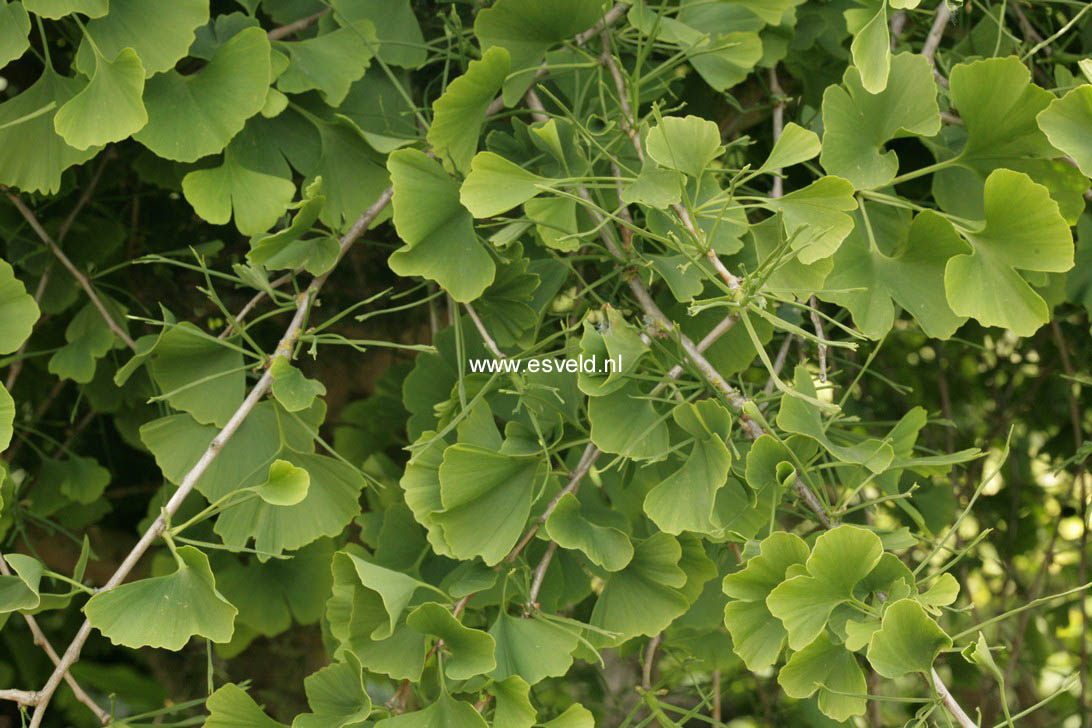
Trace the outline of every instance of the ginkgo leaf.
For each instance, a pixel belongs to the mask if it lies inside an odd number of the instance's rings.
[[[26,10],[42,17],[56,20],[74,13],[79,13],[91,18],[96,18],[106,15],[109,5],[109,0],[22,0]]]
[[[452,698],[448,693],[442,691],[436,701],[422,710],[386,718],[375,724],[375,728],[448,728],[488,728],[487,724],[478,711],[469,703]]]
[[[888,84],[891,66],[890,37],[887,16],[887,0],[864,0],[865,8],[855,8],[845,11],[846,22],[854,38],[851,44],[851,49],[854,65],[858,70],[863,88],[870,93],[877,94],[883,91]]]
[[[880,93],[869,93],[862,84],[859,68],[851,67],[846,70],[841,86],[829,86],[824,93],[822,106],[824,133],[820,162],[828,173],[847,179],[858,189],[872,189],[884,186],[897,175],[899,161],[895,151],[884,151],[884,145],[893,139],[914,135],[930,137],[939,133],[941,123],[932,68],[924,56],[901,52],[892,58],[891,81]]]
[[[140,59],[145,75],[150,76],[172,69],[179,60],[185,57],[195,38],[195,30],[209,21],[209,0],[173,0],[169,3],[149,5],[141,0],[109,0],[109,12],[87,23],[87,33],[101,53],[108,58],[116,57],[124,48],[131,48]],[[95,65],[94,49],[85,38],[80,45],[75,59],[77,69],[89,76]],[[104,8],[108,0],[101,0]],[[94,2],[99,0],[81,0],[85,2]]]
[[[864,674],[854,654],[841,645],[833,643],[827,634],[820,634],[815,640],[799,651],[795,652],[778,674],[778,682],[788,696],[799,699],[810,697],[818,690],[818,706],[824,714],[837,721],[844,721],[854,716],[864,714],[867,702],[864,696],[868,691]]]
[[[56,193],[60,188],[62,172],[74,165],[83,163],[95,155],[99,149],[77,150],[66,143],[56,131],[53,123],[56,110],[82,90],[84,84],[76,79],[61,76],[47,67],[37,81],[28,88],[0,105],[0,182],[25,191],[34,191],[50,194]]]
[[[518,540],[530,514],[532,495],[542,483],[546,471],[538,456],[514,456],[476,445],[458,443],[446,449],[439,469],[440,493],[443,509],[432,514],[433,520],[440,524],[447,542],[456,556],[464,559],[479,556],[489,565],[497,564],[509,553]]]
[[[304,687],[311,713],[297,715],[292,724],[293,728],[343,728],[360,725],[372,712],[372,702],[366,691],[365,679],[359,660],[351,653],[347,653],[343,660],[327,666],[304,679]]]
[[[874,473],[880,473],[887,469],[894,457],[894,452],[890,445],[881,440],[870,438],[853,445],[840,445],[831,440],[822,423],[821,413],[817,407],[798,397],[783,396],[777,418],[777,425],[787,431],[808,436],[841,461],[863,465]],[[805,366],[798,365],[794,374],[794,389],[801,394],[814,400],[817,394],[813,381]]]
[[[360,132],[347,117],[336,115],[333,121],[325,121],[309,114],[308,119],[318,132],[321,152],[313,165],[305,183],[309,185],[321,176],[327,200],[320,213],[320,220],[332,229],[345,230],[379,198],[390,184],[389,174],[380,157],[375,154]],[[387,218],[381,213],[372,224],[381,222]]]
[[[664,209],[681,201],[684,179],[680,173],[674,170],[662,168],[651,159],[643,164],[640,172],[634,182],[624,187],[620,197],[621,201],[626,204],[640,203],[659,209]]]
[[[30,20],[24,5],[16,0],[9,2],[5,0],[0,0],[0,68],[5,67],[8,63],[21,57],[30,46],[28,35],[31,27]]]
[[[713,399],[678,405],[671,412],[677,425],[695,440],[693,448],[685,458],[681,467],[648,492],[644,501],[644,510],[648,516],[662,531],[676,535],[686,531],[701,533],[713,533],[720,527],[715,517],[717,492],[726,484],[732,458],[725,442],[730,433],[731,419],[727,410]]]
[[[577,634],[541,618],[521,618],[510,615],[502,610],[488,632],[496,643],[496,667],[490,675],[494,680],[505,680],[515,676],[533,686],[548,677],[560,677],[567,673],[573,661],[572,654],[579,642]]]
[[[139,57],[131,48],[125,48],[111,61],[96,53],[94,71],[87,86],[57,110],[53,126],[69,145],[77,149],[84,150],[124,139],[143,128],[148,118],[142,99],[145,73]],[[102,109],[110,109],[110,114],[103,114]]]
[[[16,414],[14,401],[4,385],[0,383],[0,452],[5,451],[10,443],[14,431],[13,427],[15,415]],[[6,471],[4,475],[6,478]]]
[[[595,728],[595,722],[593,714],[586,708],[580,704],[574,703],[557,717],[543,724],[543,728]]]
[[[980,229],[963,232],[973,249],[973,253],[954,256],[948,261],[945,271],[945,288],[952,310],[958,315],[972,317],[984,325],[1006,327],[1023,336],[1030,335],[1049,320],[1049,311],[1044,300],[1017,271],[1064,272],[1073,266],[1074,247],[1070,230],[1046,188],[1035,183],[1025,174],[999,168],[987,177],[984,196],[985,220]]]
[[[392,153],[387,161],[394,189],[393,203],[395,228],[407,246],[394,252],[388,261],[392,270],[403,276],[419,275],[436,281],[458,301],[469,302],[480,296],[494,279],[496,268],[494,262],[475,234],[471,215],[459,201],[459,184],[447,175],[439,164],[418,150],[404,149]]]
[[[500,89],[508,73],[510,64],[508,51],[499,45],[486,49],[480,60],[471,61],[465,73],[452,81],[433,105],[433,121],[425,138],[439,157],[456,170],[465,173],[469,168],[471,160],[477,150],[481,129],[485,119],[485,112]]]
[[[724,606],[724,623],[732,637],[733,649],[750,670],[760,670],[773,664],[781,653],[787,634],[780,620],[771,614],[765,602],[766,596],[785,579],[785,573],[791,565],[804,565],[809,555],[809,548],[798,536],[785,532],[774,532],[760,543],[759,554],[749,559],[742,570],[725,576],[722,583],[722,591],[733,599]]]
[[[667,533],[659,532],[637,545],[633,559],[624,569],[609,576],[593,609],[590,622],[593,626],[618,634],[613,643],[620,643],[638,635],[655,635],[688,609],[689,602],[680,590],[686,583],[687,575],[679,566],[682,550],[677,539]]]
[[[224,345],[189,322],[183,322],[164,330],[148,363],[148,370],[172,407],[191,414],[199,423],[223,426],[242,402],[247,388],[242,354],[236,349]]]
[[[771,591],[765,600],[770,612],[785,625],[789,647],[800,651],[822,633],[835,607],[852,598],[854,587],[872,571],[884,551],[879,537],[871,531],[856,526],[842,525],[819,536],[806,563],[806,573],[787,579]]]
[[[649,347],[642,341],[640,332],[632,325],[614,308],[608,305],[606,309],[606,320],[601,329],[585,319],[581,345],[581,356],[600,362],[606,367],[608,362],[613,365],[609,371],[578,372],[578,385],[581,391],[591,396],[602,396],[616,391],[626,385],[631,374]]]
[[[871,339],[882,339],[894,325],[896,303],[912,315],[928,336],[943,339],[950,338],[966,319],[953,313],[944,291],[944,273],[946,264],[953,256],[970,252],[970,248],[947,219],[932,210],[921,211],[908,226],[896,210],[893,224],[884,226],[888,209],[870,204],[868,221],[858,212],[856,227],[833,257],[834,266],[825,283],[827,291],[816,294],[823,299],[839,304],[850,311],[858,328]],[[892,232],[895,236],[897,255],[887,255],[876,245],[876,238]]]
[[[890,604],[884,612],[881,629],[872,634],[866,657],[877,673],[889,678],[898,678],[910,672],[928,672],[940,652],[952,646],[952,641],[926,613],[919,603],[911,599],[903,599]]]
[[[509,52],[512,76],[505,82],[503,95],[506,106],[513,106],[534,81],[533,69],[539,64],[550,47],[573,36],[589,27],[602,17],[605,3],[600,0],[558,0],[549,4],[523,2],[519,0],[501,0],[479,12],[474,24],[474,30],[484,52],[495,45],[504,48]]]
[[[269,368],[273,377],[272,392],[277,401],[289,412],[296,412],[305,410],[311,407],[316,397],[320,397],[326,394],[326,388],[321,382],[308,378],[297,368],[290,363],[286,357],[277,357]]]
[[[11,553],[1,556],[15,574],[0,575],[0,615],[21,610],[31,610],[39,606],[42,597],[39,592],[40,582],[43,572],[43,565],[38,560],[23,554]]]
[[[300,502],[306,497],[310,484],[310,477],[307,471],[284,460],[277,459],[270,465],[267,480],[263,483],[255,487],[255,491],[266,503],[277,506],[288,506],[295,505]]]
[[[58,350],[51,356],[47,367],[50,372],[63,379],[69,379],[81,383],[90,382],[94,376],[97,360],[102,358],[116,345],[121,343],[105,321],[99,310],[93,304],[87,303],[70,321],[65,330],[66,345]],[[113,320],[126,329],[124,311],[113,300],[100,295],[104,305]]]
[[[492,152],[480,152],[473,157],[470,171],[460,189],[459,197],[462,204],[477,218],[491,217],[507,211],[533,198],[550,187],[553,181],[535,174]]]
[[[366,19],[373,23],[378,41],[378,57],[387,64],[417,69],[427,58],[427,48],[416,16],[409,0],[334,0],[332,4],[339,17],[351,22]]]
[[[277,88],[286,93],[300,93],[317,88],[328,105],[336,107],[344,100],[353,82],[363,76],[374,55],[374,50],[378,45],[374,25],[368,20],[355,20],[351,25],[307,39],[293,42],[277,42],[276,49],[286,53],[291,60],[290,65],[276,80]]]
[[[454,680],[463,680],[493,671],[496,666],[494,638],[488,633],[465,626],[444,606],[435,602],[425,602],[409,613],[406,622],[411,629],[434,636],[443,641],[445,675]]]
[[[1092,86],[1084,85],[1071,90],[1062,98],[1053,99],[1049,106],[1037,115],[1038,124],[1052,145],[1072,157],[1085,176],[1092,176],[1092,144],[1088,132],[1092,125]]]
[[[115,644],[136,648],[148,646],[178,651],[195,635],[203,636],[214,642],[228,642],[232,636],[237,609],[216,590],[215,580],[206,554],[191,546],[181,546],[176,549],[177,570],[172,574],[133,581],[94,595],[83,607],[88,621]]]
[[[519,676],[513,676],[506,679],[492,682],[486,689],[495,699],[494,725],[509,728],[532,728],[536,721],[536,711],[529,699],[530,685]]]
[[[361,587],[375,594],[380,601],[383,611],[370,635],[374,639],[382,640],[392,636],[402,615],[419,589],[424,588],[435,589],[411,576],[376,565],[346,551],[338,551],[334,557],[335,583],[338,578],[338,573],[355,575]]]
[[[1036,116],[1052,102],[1054,96],[1031,82],[1030,71],[1015,55],[955,65],[950,78],[952,104],[959,112],[967,132],[967,141],[958,156],[959,162],[985,176],[996,166],[995,160],[1028,157],[1051,157],[1058,154],[1037,124]]]
[[[793,122],[789,122],[785,126],[764,163],[755,172],[760,173],[767,173],[807,161],[819,155],[821,150],[825,151],[825,146],[821,144],[818,136],[812,131],[804,128]],[[829,134],[829,124],[827,124],[825,133]]]
[[[287,208],[296,192],[296,187],[289,177],[287,166],[279,161],[271,162],[260,155],[264,152],[233,141],[224,152],[221,166],[189,172],[182,180],[183,194],[198,215],[213,224],[227,224],[234,214],[235,225],[242,234],[251,235],[264,232],[274,225]]]
[[[857,209],[857,202],[853,195],[853,186],[846,179],[827,175],[801,189],[789,193],[778,199],[771,199],[767,204],[771,210],[782,214],[786,232],[792,239],[792,249],[798,251],[797,256],[802,263],[813,263],[834,253],[853,228],[853,220],[846,212]]]
[[[38,306],[33,296],[27,293],[23,283],[15,277],[13,267],[0,258],[0,354],[9,354],[19,349],[31,334],[40,314]]]
[[[642,391],[632,383],[608,395],[590,398],[588,405],[588,418],[591,424],[591,441],[602,450],[637,460],[653,460],[663,456],[669,450],[669,439],[665,416],[660,414],[649,400],[642,397]]]
[[[190,162],[222,150],[243,127],[247,119],[260,112],[265,103],[270,77],[270,44],[262,28],[252,27],[241,31],[219,48],[210,62],[197,73],[185,77],[173,70],[155,76],[146,83],[143,99],[148,112],[148,124],[133,136],[160,157],[183,162]]]
[[[684,117],[663,117],[660,123],[650,129],[645,143],[648,155],[662,167],[681,172],[698,179],[709,166],[723,151],[720,141],[720,131],[715,123],[695,116]]]
[[[209,715],[204,724],[205,728],[240,728],[244,726],[251,728],[288,728],[283,724],[271,719],[243,689],[232,683],[226,683],[210,695],[206,701],[206,705]]]
[[[633,557],[633,547],[627,535],[619,529],[594,523],[585,515],[581,513],[581,507],[577,497],[568,492],[559,501],[545,523],[546,532],[557,544],[563,548],[580,550],[594,563],[609,571],[617,571],[625,567]]]

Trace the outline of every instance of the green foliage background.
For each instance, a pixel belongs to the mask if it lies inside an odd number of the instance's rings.
[[[460,0],[0,0],[0,700],[0,726],[136,725],[580,728],[587,726],[1088,725],[1088,402],[1092,292],[1092,5],[1082,2],[859,0]],[[508,363],[583,357],[621,361],[615,373],[471,370],[472,359]]]

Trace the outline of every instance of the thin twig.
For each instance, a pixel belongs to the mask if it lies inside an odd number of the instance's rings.
[[[311,15],[271,30],[267,34],[268,40],[278,40],[294,34],[297,32],[306,28],[313,24],[323,17],[331,12],[331,8],[326,8]]]
[[[941,0],[936,12],[933,24],[927,36],[921,51],[921,55],[927,59],[931,65],[935,65],[935,55],[946,27],[949,21],[951,14],[951,10],[948,5],[947,0]]]
[[[647,691],[651,689],[652,675],[656,652],[663,638],[662,633],[658,633],[652,638],[647,646],[643,660],[642,673],[642,688]]]
[[[72,690],[75,698],[89,708],[103,725],[107,724],[111,718],[110,714],[102,708],[88,695],[67,670],[63,675],[66,682]],[[40,646],[56,667],[60,664],[60,659],[38,624],[34,616],[27,613],[22,614],[32,635],[34,644]],[[43,692],[39,691],[30,691],[8,690],[0,692],[0,699],[13,700],[24,705],[37,705],[42,699]],[[11,577],[11,572],[1,553],[0,556],[0,574]]]
[[[907,14],[905,10],[897,10],[892,16],[889,24],[890,36],[890,47],[893,52],[895,50],[903,32],[907,19]]]
[[[4,185],[0,185],[0,190],[4,191],[13,204],[41,240],[51,251],[76,280],[87,294],[91,301],[113,333],[131,349],[136,350],[135,342],[121,326],[115,321],[87,278],[72,262],[48,233],[44,229],[35,215],[25,204],[20,197]]]
[[[813,294],[810,299],[810,316],[818,341],[819,378],[822,383],[827,383],[827,362],[828,348],[823,330],[821,318],[817,310],[818,302]]]
[[[777,100],[773,107],[772,118],[772,131],[774,145],[779,139],[784,129],[784,114],[785,104],[782,98],[783,92],[778,79],[775,66],[771,66],[769,70],[769,83],[771,94]],[[770,198],[780,198],[783,194],[783,179],[781,175],[782,169],[774,169],[773,174],[774,178]]]
[[[947,687],[935,669],[931,668],[931,679],[934,687],[943,704],[947,710],[962,728],[978,728],[977,723],[970,718],[951,694]]]
[[[267,294],[265,290],[259,290],[240,310],[219,335],[218,339],[225,339],[236,329],[240,327],[245,317],[265,298]],[[301,267],[289,273],[284,274],[269,283],[270,290],[274,290],[291,280],[293,276],[304,270]]]
[[[544,554],[535,570],[528,598],[529,603],[533,605],[537,604],[538,595],[543,583],[546,572],[554,554],[558,548],[558,544],[554,541],[550,541]]]
[[[482,338],[486,346],[497,359],[508,359],[507,355],[502,352],[474,309],[470,302],[462,304],[466,310]]]
[[[265,371],[248,395],[223,428],[213,439],[198,461],[186,474],[161,513],[143,535],[99,592],[109,591],[122,583],[148,549],[167,528],[167,521],[180,507],[199,479],[272,386],[273,377],[271,365]],[[270,363],[279,357],[293,358],[295,344],[302,330],[307,314],[333,269],[314,279],[308,287],[298,298],[295,312],[270,359]],[[41,697],[32,717],[30,728],[39,728],[49,702],[62,677],[77,659],[93,627],[86,619],[40,693]],[[350,246],[359,238],[391,200],[393,189],[388,187],[373,205],[361,215],[346,234],[341,238],[338,259],[342,259]]]

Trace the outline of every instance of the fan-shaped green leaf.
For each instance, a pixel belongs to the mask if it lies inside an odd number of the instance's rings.
[[[578,385],[581,391],[591,396],[602,396],[616,391],[625,385],[642,356],[648,351],[648,346],[643,342],[639,331],[625,320],[618,310],[608,305],[606,309],[606,320],[602,331],[587,320],[584,321],[584,330],[581,340],[581,356],[590,361],[594,359],[597,372],[579,372]],[[609,372],[603,373],[609,365]]]
[[[784,128],[765,162],[758,168],[757,173],[767,173],[807,161],[819,155],[821,150],[826,151],[815,133],[790,121]],[[828,124],[826,133],[830,133]]]
[[[464,626],[447,608],[435,602],[428,602],[415,608],[407,617],[407,625],[416,631],[435,636],[442,640],[445,653],[444,666],[445,675],[454,680],[463,680],[493,671],[496,666],[494,638],[488,633]]]
[[[270,465],[268,478],[265,482],[255,487],[255,491],[266,503],[276,506],[288,506],[295,505],[300,502],[306,497],[310,484],[310,478],[307,471],[284,460],[277,459]]]
[[[69,146],[55,130],[53,122],[56,111],[83,88],[84,84],[78,80],[60,76],[48,67],[33,85],[0,105],[0,183],[24,190],[53,194],[59,190],[62,172],[74,165],[82,163],[98,153],[97,148],[81,151]]]
[[[884,612],[881,629],[873,634],[868,647],[867,658],[877,673],[889,678],[896,678],[911,672],[928,672],[938,654],[952,645],[952,641],[926,613],[919,603],[911,599],[904,599],[893,603]]]
[[[270,368],[273,378],[272,393],[277,400],[288,412],[295,412],[305,410],[311,407],[316,397],[320,397],[326,394],[326,388],[321,382],[308,378],[298,369],[289,363],[286,357],[277,357]]]
[[[390,184],[387,170],[349,119],[338,115],[332,123],[307,115],[318,131],[321,152],[305,182],[312,185],[317,178],[322,178],[327,201],[320,214],[321,221],[334,230],[345,230],[366,210],[371,207]],[[381,213],[372,225],[387,219]]]
[[[502,610],[489,631],[496,643],[496,669],[489,675],[496,680],[505,680],[514,676],[520,678],[530,685],[534,685],[549,677],[558,677],[566,674],[573,662],[572,653],[578,645],[578,636],[573,632],[540,618],[523,618],[511,616]]]
[[[89,303],[71,319],[65,331],[66,345],[55,352],[48,361],[48,370],[62,379],[71,379],[79,383],[87,383],[93,379],[97,360],[102,358],[116,345],[120,343],[95,306]],[[104,305],[110,313],[112,319],[124,328],[124,311],[114,301],[100,295]]]
[[[504,726],[508,728],[532,728],[536,721],[536,712],[529,698],[530,685],[519,676],[513,676],[503,680],[494,682],[485,689],[494,696],[496,703],[493,721],[495,726]]]
[[[853,588],[871,572],[883,553],[882,542],[872,531],[849,525],[842,525],[821,535],[806,563],[806,573],[788,579],[771,591],[765,600],[770,612],[782,621],[788,634],[788,644],[795,650],[800,650],[811,643],[822,633],[834,608],[853,597]]]
[[[601,397],[592,397],[588,404],[588,417],[591,424],[591,441],[604,452],[617,454],[637,460],[654,460],[666,454],[669,448],[669,438],[665,417],[658,413],[652,402],[643,397],[643,392],[632,383],[615,392]]]
[[[870,93],[877,94],[883,91],[888,84],[891,65],[890,40],[886,8],[887,4],[886,0],[865,0],[866,8],[855,8],[845,11],[846,22],[854,38],[851,44],[851,49],[854,65],[858,70],[863,88]]]
[[[293,728],[340,728],[360,725],[371,713],[372,703],[367,693],[362,668],[357,658],[351,653],[346,653],[343,661],[333,663],[304,679],[304,687],[311,712],[297,716],[292,724]]]
[[[1089,132],[1092,127],[1092,86],[1084,85],[1070,91],[1064,97],[1053,100],[1048,107],[1037,115],[1038,124],[1052,145],[1071,156],[1085,176],[1092,176],[1092,142]]]
[[[678,566],[683,553],[678,541],[668,533],[658,532],[636,546],[633,559],[624,569],[609,576],[593,609],[590,621],[592,625],[617,634],[616,643],[620,643],[638,635],[655,635],[686,611],[690,603],[680,590],[687,582],[686,573]]]
[[[605,3],[600,0],[557,0],[551,3],[527,2],[520,0],[500,0],[479,13],[473,27],[483,50],[496,46],[504,47],[510,55],[512,76],[504,84],[504,103],[513,106],[534,81],[534,68],[539,65],[548,49],[586,29],[602,17]]]
[[[16,611],[33,609],[39,606],[41,599],[39,592],[40,581],[43,573],[43,565],[36,559],[22,554],[11,553],[1,556],[15,573],[11,575],[0,575],[0,615]]]
[[[292,42],[278,42],[275,48],[289,55],[291,63],[277,79],[277,88],[286,93],[301,93],[314,89],[318,90],[328,105],[336,107],[344,100],[353,82],[361,78],[374,56],[374,50],[378,45],[374,26],[369,20],[356,20],[351,25],[308,39]]]
[[[253,27],[242,30],[220,47],[208,65],[195,74],[184,76],[173,70],[157,75],[146,83],[144,97],[149,123],[133,137],[159,156],[176,161],[187,162],[221,151],[243,127],[246,120],[259,112],[265,104],[270,77],[270,44],[263,29]]]
[[[815,640],[793,655],[779,673],[778,682],[788,696],[800,699],[809,697],[818,690],[818,706],[824,714],[837,721],[845,721],[853,716],[865,714],[867,700],[862,696],[868,692],[865,677],[854,654],[841,645],[834,644],[826,634],[820,634]]]
[[[33,297],[27,293],[22,282],[15,277],[13,267],[0,258],[0,354],[9,354],[17,350],[31,334],[40,314],[38,306]]]
[[[929,337],[948,339],[965,320],[953,312],[944,293],[944,272],[946,264],[953,256],[969,252],[969,247],[946,218],[930,210],[919,213],[908,228],[901,219],[894,227],[878,230],[883,223],[878,206],[871,206],[868,223],[858,212],[856,227],[834,256],[834,266],[824,285],[830,290],[819,294],[820,298],[837,303],[850,311],[858,328],[870,338],[879,339],[886,335],[894,323],[896,303],[912,315]],[[875,238],[889,230],[899,236],[901,252],[889,257],[876,245]],[[872,225],[874,233],[870,236],[866,225]]]
[[[391,255],[388,262],[392,270],[403,276],[419,275],[436,281],[458,301],[468,302],[480,296],[495,277],[495,263],[475,235],[471,215],[459,202],[459,185],[444,172],[440,165],[418,150],[405,149],[391,153],[388,163],[394,189],[393,205],[395,227],[406,246]]]
[[[507,555],[518,540],[529,516],[532,496],[541,485],[546,472],[539,457],[514,456],[476,445],[458,443],[445,450],[439,473],[443,508],[431,516],[442,528],[447,542],[456,556],[463,559],[481,556],[488,566],[497,564]]]
[[[561,715],[543,724],[543,728],[595,728],[595,723],[593,714],[586,708],[579,704],[574,703],[567,708]]]
[[[854,67],[847,68],[842,86],[830,86],[825,91],[822,104],[824,132],[821,161],[826,172],[848,179],[857,189],[871,189],[884,186],[894,178],[898,170],[898,157],[894,151],[884,151],[884,145],[893,139],[913,135],[932,137],[940,131],[941,123],[932,68],[923,56],[901,52],[892,59],[891,82],[878,94],[870,93],[862,86],[860,71]]]
[[[853,186],[846,179],[827,175],[805,187],[768,202],[768,207],[773,211],[782,213],[784,225],[788,235],[792,238],[792,249],[798,251],[797,256],[802,263],[809,264],[832,255],[853,229],[853,219],[845,213],[857,209],[857,202],[853,195]]]
[[[113,58],[126,48],[132,48],[141,60],[144,72],[149,76],[172,69],[179,60],[185,57],[195,38],[195,30],[209,21],[209,0],[173,0],[168,3],[149,4],[140,0],[109,0],[109,12],[87,24],[87,33],[102,54],[108,58]],[[88,76],[95,65],[93,49],[86,39],[81,43],[76,56],[76,68]],[[107,0],[102,0],[104,8]]]
[[[731,454],[725,443],[730,431],[731,419],[726,409],[714,400],[703,400],[698,402],[677,405],[671,413],[677,425],[695,439],[694,445],[681,467],[648,492],[644,501],[644,509],[649,518],[663,531],[676,535],[686,531],[698,533],[713,533],[719,529],[719,520],[716,516],[716,502],[718,491],[726,484],[731,463]]]
[[[460,201],[477,218],[491,217],[507,211],[526,202],[552,186],[552,181],[528,171],[493,152],[480,152],[471,160],[471,169],[460,189]]]
[[[502,47],[496,46],[487,49],[480,60],[471,61],[465,73],[452,81],[433,105],[434,119],[427,133],[427,140],[438,156],[456,170],[465,173],[477,149],[486,110],[501,87],[509,71],[509,53]]]
[[[60,108],[54,117],[54,128],[74,148],[84,150],[124,139],[144,127],[148,119],[142,99],[145,74],[140,59],[131,48],[125,48],[111,61],[96,53],[94,70],[89,84]],[[103,109],[109,109],[111,113],[103,114]]]
[[[765,602],[767,596],[784,578],[789,566],[805,564],[809,554],[808,546],[798,537],[786,532],[775,532],[762,541],[758,555],[749,559],[743,569],[725,577],[722,584],[722,591],[734,600],[725,605],[724,623],[732,637],[733,649],[751,671],[763,669],[775,663],[785,643],[786,632],[780,620],[771,614]]]
[[[234,413],[245,397],[246,385],[242,354],[236,349],[223,345],[188,321],[164,330],[149,361],[148,370],[172,407],[191,414],[198,422],[222,427]]]
[[[839,445],[831,440],[823,426],[820,412],[817,407],[798,397],[786,396],[782,398],[777,418],[777,425],[787,431],[808,436],[841,461],[863,465],[874,473],[880,473],[887,469],[894,457],[894,452],[891,446],[881,440],[870,438],[852,446]],[[800,364],[795,370],[794,389],[806,397],[815,399],[817,394],[814,384],[806,367]]]
[[[662,167],[682,172],[694,178],[700,178],[709,165],[723,152],[723,147],[720,143],[720,131],[715,123],[695,116],[684,117],[663,117],[658,124],[650,129],[645,143],[648,155]]]
[[[28,36],[30,29],[30,19],[23,5],[17,0],[10,2],[6,0],[0,0],[0,68],[5,67],[8,63],[21,57],[30,46]]]
[[[577,497],[568,492],[563,496],[545,523],[546,533],[563,548],[580,550],[594,563],[609,571],[617,571],[625,567],[633,557],[633,547],[627,535],[619,529],[594,523],[581,513],[581,507]]]
[[[1072,268],[1074,251],[1070,230],[1046,188],[1034,182],[1025,174],[999,168],[987,177],[984,196],[985,220],[980,230],[963,232],[974,252],[951,257],[945,271],[945,287],[949,303],[956,314],[975,318],[984,325],[1006,327],[1023,336],[1030,335],[1049,319],[1048,307],[1040,296],[1016,270],[1062,272]]]
[[[204,724],[205,728],[277,728],[288,728],[282,724],[268,717],[249,695],[235,684],[229,683],[222,686],[207,698],[206,705],[209,716]]]
[[[296,190],[294,183],[288,177],[287,166],[278,160],[271,163],[259,155],[265,150],[250,150],[244,145],[233,142],[225,150],[222,164],[216,167],[189,172],[182,180],[183,193],[198,215],[213,224],[228,224],[234,214],[235,225],[242,234],[251,235],[265,231],[274,225],[288,207]]]
[[[1053,95],[1030,82],[1030,71],[1015,55],[955,65],[950,78],[952,103],[963,119],[968,138],[959,156],[960,163],[986,175],[996,166],[996,160],[1026,157],[1051,157],[1057,154],[1037,124],[1036,116],[1051,103]]]
[[[413,712],[386,718],[375,724],[375,728],[488,728],[487,724],[478,711],[471,704],[452,698],[447,692],[442,692],[436,701],[421,711]]]
[[[332,4],[339,17],[351,22],[365,19],[373,23],[378,41],[378,57],[387,64],[412,68],[420,67],[427,59],[427,49],[420,27],[409,0],[334,0]]]
[[[107,13],[109,6],[109,0],[22,0],[26,10],[42,17],[56,20],[74,13],[79,13],[91,18],[101,17]]]
[[[177,570],[170,575],[143,579],[121,585],[111,590],[95,594],[83,608],[89,622],[115,644],[133,647],[158,647],[178,651],[196,634],[216,642],[228,642],[232,637],[237,609],[216,590],[215,580],[206,555],[195,547],[183,546],[177,549]]]

